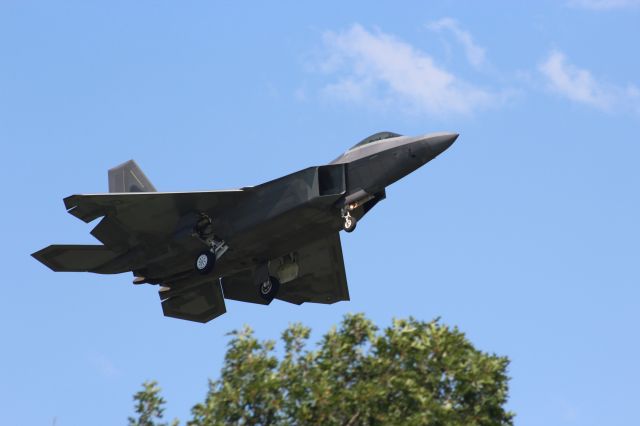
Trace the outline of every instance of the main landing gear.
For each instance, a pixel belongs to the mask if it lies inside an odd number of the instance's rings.
[[[224,241],[216,239],[213,230],[212,219],[203,213],[193,229],[192,235],[210,247],[208,250],[202,252],[195,258],[194,265],[196,271],[203,275],[210,273],[213,269],[217,260],[228,250],[228,247]]]
[[[195,267],[196,271],[203,275],[208,274],[214,268],[216,259],[214,254],[209,250],[203,252],[198,255],[195,261]]]
[[[222,241],[213,240],[209,243],[211,247],[209,250],[203,251],[196,257],[194,264],[195,268],[197,272],[203,275],[210,273],[213,269],[217,260],[228,250],[228,246]]]
[[[259,289],[260,297],[269,303],[275,298],[277,294],[280,287],[280,283],[277,278],[273,277],[274,276],[269,276],[269,278],[260,284]]]

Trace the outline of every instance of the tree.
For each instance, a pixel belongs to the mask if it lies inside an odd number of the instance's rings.
[[[128,422],[129,426],[167,426],[167,423],[156,423],[155,421],[162,419],[164,411],[165,400],[160,395],[160,389],[156,381],[147,381],[143,383],[143,389],[135,394],[133,398],[135,402],[135,412],[138,416],[137,418],[129,417]],[[177,426],[178,422],[175,419],[170,425]]]
[[[283,332],[284,353],[279,359],[275,352],[275,342],[257,340],[249,327],[232,332],[220,378],[209,382],[209,389],[204,401],[194,406],[188,426],[202,426],[236,424],[247,425],[469,425],[512,425],[514,414],[505,410],[508,394],[507,358],[481,352],[474,347],[458,329],[442,325],[438,320],[424,322],[413,319],[397,320],[380,332],[376,326],[361,314],[345,316],[341,324],[324,335],[315,350],[306,349],[311,329],[295,323]]]

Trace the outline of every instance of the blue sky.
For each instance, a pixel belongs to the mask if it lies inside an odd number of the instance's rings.
[[[168,402],[167,416],[187,419],[190,407],[204,397],[208,378],[218,377],[229,331],[249,323],[262,338],[276,338],[289,322],[300,321],[312,327],[316,339],[347,312],[363,312],[383,327],[394,317],[441,318],[465,331],[476,347],[511,358],[511,408],[519,425],[627,425],[635,422],[640,371],[638,257],[640,252],[638,138],[640,127],[640,2],[633,0],[593,0],[521,2],[323,2],[314,6],[291,1],[265,4],[242,2],[42,2],[7,0],[0,3],[0,141],[4,158],[2,220],[3,303],[0,312],[0,409],[3,424],[111,425],[124,423],[132,408],[131,396],[145,379],[158,379]],[[445,154],[387,190],[388,198],[360,223],[356,232],[342,237],[352,301],[329,306],[293,305],[277,301],[266,307],[228,301],[227,314],[205,326],[163,317],[154,286],[131,286],[131,277],[52,273],[28,255],[51,243],[93,243],[90,227],[65,212],[61,198],[75,193],[107,191],[106,169],[134,157],[157,188],[164,190],[226,189],[256,184],[305,167],[325,163],[361,139],[382,129],[410,135],[455,130],[462,136]]]

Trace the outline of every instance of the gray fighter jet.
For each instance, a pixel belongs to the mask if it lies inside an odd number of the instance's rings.
[[[353,232],[358,221],[386,196],[385,188],[430,161],[449,147],[457,138],[457,133],[439,133],[410,138],[389,132],[381,132],[364,139],[327,165],[311,167],[257,186],[225,191],[183,192],[158,192],[132,160],[109,170],[109,193],[68,196],[63,200],[69,213],[88,223],[98,218],[102,218],[91,234],[104,244],[98,245],[51,245],[31,255],[53,270],[113,274],[133,271],[134,284],[158,284],[164,315],[199,322],[207,322],[226,312],[224,298],[267,305],[275,298],[296,304],[307,302],[328,304],[349,299],[339,231]]]

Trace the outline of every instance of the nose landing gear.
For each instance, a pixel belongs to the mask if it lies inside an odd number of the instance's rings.
[[[344,230],[349,233],[354,231],[356,227],[357,223],[357,221],[355,217],[350,215],[350,213],[347,209],[342,215],[343,221],[343,225],[342,223],[343,230]]]

